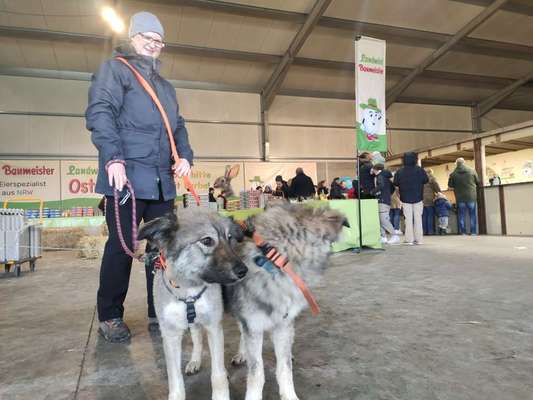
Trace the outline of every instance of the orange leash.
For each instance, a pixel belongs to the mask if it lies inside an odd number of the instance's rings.
[[[139,72],[123,57],[117,57],[115,58],[125,64],[133,73],[141,85],[150,96],[161,114],[169,139],[171,148],[172,156],[176,165],[177,165],[180,159],[176,147],[170,124],[166,113],[154,90]],[[193,184],[187,176],[182,177],[185,188],[193,195],[197,205],[200,205],[200,199],[194,188]],[[175,176],[175,180],[180,179]]]
[[[252,238],[256,246],[262,250],[266,251],[265,256],[267,258],[278,268],[289,276],[300,290],[309,304],[312,314],[315,316],[321,312],[318,304],[311,292],[301,277],[295,273],[288,259],[276,250],[277,249],[267,244],[257,232],[253,231]],[[246,231],[247,226],[244,224],[240,224]]]

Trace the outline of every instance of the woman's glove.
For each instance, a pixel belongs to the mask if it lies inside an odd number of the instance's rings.
[[[189,175],[191,171],[191,167],[187,159],[180,159],[179,163],[174,165],[172,167],[174,175],[177,177],[187,176]]]

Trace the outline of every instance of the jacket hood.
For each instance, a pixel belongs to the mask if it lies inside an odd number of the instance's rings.
[[[406,166],[414,166],[417,164],[418,158],[416,153],[412,152],[408,152],[404,154],[403,159],[403,165]]]

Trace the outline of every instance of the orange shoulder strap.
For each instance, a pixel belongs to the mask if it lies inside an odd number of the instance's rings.
[[[115,58],[125,64],[132,72],[136,78],[152,99],[160,113],[167,131],[168,137],[169,138],[172,156],[176,164],[178,165],[179,159],[171,127],[166,113],[154,90],[139,72],[123,57],[117,57]],[[185,188],[193,195],[197,205],[200,205],[200,200],[191,181],[186,175],[182,177]]]

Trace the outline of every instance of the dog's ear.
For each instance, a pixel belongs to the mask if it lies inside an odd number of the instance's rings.
[[[174,237],[175,232],[177,231],[179,227],[177,218],[175,214],[171,212],[159,218],[157,218],[143,225],[138,234],[138,240],[142,240],[145,239],[154,244],[159,248],[164,248]]]
[[[338,238],[343,226],[349,228],[350,226],[347,219],[345,215],[338,211],[330,209],[325,209],[322,216],[324,225],[326,226],[326,232],[325,237],[327,240],[334,241]]]

